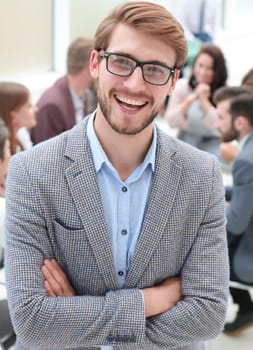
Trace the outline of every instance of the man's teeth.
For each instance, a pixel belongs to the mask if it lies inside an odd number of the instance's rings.
[[[125,103],[131,105],[137,106],[141,106],[145,104],[145,101],[138,101],[123,97],[117,96],[117,98],[120,102]]]

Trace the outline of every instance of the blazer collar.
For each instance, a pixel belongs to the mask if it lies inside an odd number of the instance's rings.
[[[96,260],[98,268],[108,289],[118,289],[117,277],[115,272],[112,252],[110,240],[106,223],[103,213],[103,208],[98,185],[96,181],[96,175],[86,131],[88,117],[84,121],[80,123],[69,132],[67,142],[65,153],[65,157],[70,160],[70,166],[66,169],[65,174],[68,185],[78,212],[81,219]]]
[[[131,288],[136,287],[144,272],[162,237],[165,227],[168,223],[169,215],[175,199],[177,192],[178,185],[180,181],[182,166],[173,159],[177,152],[177,145],[173,138],[169,137],[158,129],[158,133],[157,156],[154,177],[148,207],[132,264],[126,282],[126,288]]]
[[[97,262],[98,267],[108,289],[118,289],[117,277],[115,271],[110,239],[105,219],[103,213],[103,208],[98,185],[96,181],[96,174],[86,132],[87,124],[87,119],[75,127],[69,132],[65,156],[71,160],[71,164],[66,170],[65,175],[77,209],[78,211]],[[126,282],[126,287],[135,287],[142,275],[160,240],[168,220],[169,214],[176,195],[181,173],[181,167],[173,158],[177,151],[177,144],[173,138],[169,137],[157,128],[157,153],[154,177],[147,211],[136,249],[135,255]],[[98,236],[100,237],[98,245]]]

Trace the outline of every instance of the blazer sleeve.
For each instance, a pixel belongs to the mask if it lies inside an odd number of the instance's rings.
[[[195,342],[215,337],[222,331],[224,325],[229,292],[229,270],[225,224],[224,205],[224,190],[221,175],[217,161],[214,161],[214,165],[212,177],[212,186],[209,192],[209,202],[203,215],[203,219],[196,236],[195,242],[191,249],[183,267],[181,273],[182,288],[183,300],[177,303],[177,305],[169,311],[147,320],[147,325],[146,334],[148,338],[152,343],[156,343],[160,349],[167,349],[169,344],[171,348],[176,349]]]
[[[46,223],[46,215],[48,208],[43,207],[43,198],[37,194],[34,182],[23,162],[22,152],[12,158],[9,169],[7,185],[6,238],[6,278],[10,311],[14,327],[18,338],[25,347],[33,349],[38,348],[75,349],[95,347],[102,345],[119,345],[119,343],[141,343],[145,337],[145,320],[143,299],[141,291],[137,289],[111,291],[101,296],[94,296],[90,295],[70,297],[48,297],[43,286],[43,277],[41,271],[42,262],[45,257],[52,256],[52,241],[49,236]]]
[[[243,233],[247,228],[253,216],[252,194],[253,192],[253,170],[252,161],[242,158],[243,159],[237,158],[234,164],[233,173],[233,195],[231,199],[229,207],[227,209],[227,228],[232,234],[239,235]]]

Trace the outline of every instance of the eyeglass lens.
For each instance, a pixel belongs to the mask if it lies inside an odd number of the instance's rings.
[[[128,76],[133,73],[137,66],[141,67],[144,80],[152,84],[159,85],[163,85],[167,83],[172,73],[172,69],[158,64],[148,63],[142,63],[134,60],[134,59],[121,55],[110,53],[105,53],[104,57],[105,56],[107,60],[107,69],[113,74],[121,76]]]

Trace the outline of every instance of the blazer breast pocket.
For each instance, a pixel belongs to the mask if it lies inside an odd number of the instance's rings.
[[[56,259],[67,275],[72,285],[78,294],[91,292],[94,284],[93,281],[99,274],[95,257],[91,246],[84,228],[68,227],[64,226],[57,220],[53,221],[54,227],[54,232],[57,245]]]
[[[53,221],[54,233],[58,248],[59,248],[65,256],[65,253],[72,252],[72,253],[77,250],[77,251],[81,249],[82,250],[87,244],[87,240],[86,233],[84,227],[71,227],[57,219]]]
[[[66,263],[70,260],[75,258],[76,255],[77,259],[79,256],[84,254],[87,249],[88,243],[86,233],[84,228],[70,227],[66,225],[58,220],[54,220],[53,223],[55,239],[57,243],[57,248],[59,252],[59,257],[64,259]]]

